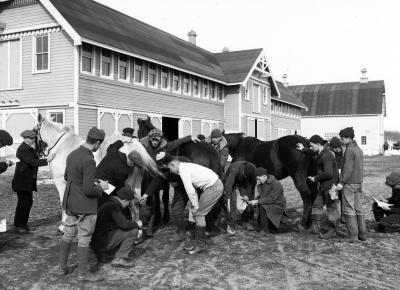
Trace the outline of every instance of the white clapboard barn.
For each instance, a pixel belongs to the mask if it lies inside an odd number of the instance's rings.
[[[360,81],[356,82],[335,83],[289,86],[292,91],[308,107],[308,111],[302,112],[301,128],[302,134],[307,137],[317,134],[328,140],[335,136],[338,136],[339,131],[346,127],[353,127],[355,132],[355,139],[358,143],[366,155],[375,155],[383,152],[384,134],[384,118],[386,115],[385,86],[383,80],[369,81],[366,75],[366,70],[363,69]]]
[[[106,131],[107,135],[117,135],[126,127],[137,127],[136,119],[150,116],[154,124],[163,130],[168,138],[172,139],[189,134],[209,134],[212,129],[220,128],[230,132],[241,132],[265,140],[272,139],[271,97],[274,103],[290,107],[293,112],[292,118],[299,121],[302,102],[287,102],[286,97],[281,97],[263,49],[254,49],[213,53],[196,46],[196,33],[192,30],[188,34],[190,40],[186,41],[91,0],[1,0],[0,8],[0,126],[8,131],[20,142],[19,133],[34,125],[38,113],[69,126],[79,135],[84,136],[92,126],[98,126]],[[289,129],[296,131],[297,127]]]

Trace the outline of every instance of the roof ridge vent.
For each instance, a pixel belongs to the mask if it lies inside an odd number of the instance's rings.
[[[367,70],[366,68],[362,68],[361,70],[361,74],[360,83],[368,83],[368,78],[366,74],[367,74]]]

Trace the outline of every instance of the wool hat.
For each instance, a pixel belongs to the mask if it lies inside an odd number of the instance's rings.
[[[132,128],[126,127],[128,128],[124,128],[122,131],[122,136],[132,137],[130,138],[132,138],[134,133],[134,129]]]
[[[386,178],[386,183],[387,185],[392,187],[398,184],[400,184],[400,173],[397,173],[393,172],[388,176]]]
[[[262,167],[257,167],[255,170],[255,176],[257,177],[261,176],[268,175],[268,173],[266,169]]]
[[[342,146],[342,144],[339,138],[335,137],[333,137],[330,141],[330,146],[333,148],[338,148]]]
[[[105,131],[101,129],[95,128],[97,127],[92,127],[89,131],[87,137],[97,140],[99,140],[103,141],[105,138]]]
[[[162,138],[164,134],[163,133],[160,129],[156,128],[154,129],[152,129],[148,134],[148,136],[150,139],[155,138]]]
[[[21,133],[21,137],[26,138],[36,137],[37,135],[37,133],[35,131],[31,130],[26,130]]]
[[[134,191],[132,191],[130,187],[126,186],[122,188],[116,193],[116,196],[122,199],[128,200],[132,200],[136,197],[134,195]]]
[[[341,137],[348,138],[354,138],[354,136],[355,136],[353,127],[348,127],[343,129],[339,132],[339,136]]]
[[[222,133],[219,129],[215,129],[211,131],[211,138],[218,138],[222,136]]]
[[[144,164],[142,157],[137,151],[133,151],[129,153],[128,156],[129,161],[133,163],[138,167],[143,168]]]
[[[197,137],[200,141],[202,141],[206,139],[206,137],[202,134],[198,134]]]
[[[324,142],[323,138],[318,135],[314,135],[309,138],[309,142],[316,144],[319,144],[323,145],[324,143]]]
[[[13,143],[13,139],[11,135],[6,131],[4,130],[0,130],[0,146],[11,146]]]

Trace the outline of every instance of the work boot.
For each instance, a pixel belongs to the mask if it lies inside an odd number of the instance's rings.
[[[71,246],[71,243],[63,240],[60,241],[59,254],[59,267],[58,274],[59,276],[63,276],[69,274],[70,272],[70,270],[67,265],[68,257]]]
[[[320,233],[319,236],[321,239],[331,239],[337,237],[336,233],[336,229],[334,228],[332,228],[330,229],[325,233]]]
[[[188,250],[188,254],[196,254],[204,252],[206,247],[206,240],[205,231],[205,227],[196,226],[196,236],[195,245],[192,249]]]
[[[233,226],[228,225],[227,228],[227,235],[228,237],[232,237],[235,236],[236,230],[235,232],[235,227]]]
[[[358,241],[358,233],[359,235],[358,227],[357,216],[355,215],[345,215],[346,224],[348,231],[348,239],[344,241],[346,241],[350,243],[353,243]]]
[[[267,229],[262,229],[261,231],[256,233],[256,237],[258,238],[262,238],[267,236],[269,232],[269,230]]]
[[[183,216],[184,215],[175,215],[174,218],[174,222],[177,228],[177,236],[176,241],[179,242],[184,241],[186,238],[185,222]]]
[[[131,268],[135,267],[135,263],[132,261],[127,260],[129,259],[123,258],[117,258],[113,260],[111,264],[113,266],[111,267],[124,268]]]
[[[319,234],[320,232],[320,216],[318,215],[311,215],[312,223],[311,227],[305,230],[304,232],[310,234]]]
[[[88,267],[89,247],[79,247],[79,245],[77,249],[78,263],[78,280],[82,282],[98,282],[104,280],[104,278],[96,274],[92,274],[88,272]]]
[[[186,251],[190,251],[194,249],[197,239],[198,234],[197,227],[198,226],[196,226],[193,239],[189,238],[191,237],[188,238],[186,244],[185,242],[184,250]]]
[[[367,239],[367,231],[365,221],[365,219],[363,215],[357,215],[358,231],[358,239],[362,241],[366,241]]]

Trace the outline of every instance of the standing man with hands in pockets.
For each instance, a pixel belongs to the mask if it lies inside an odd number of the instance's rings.
[[[105,131],[94,127],[89,130],[87,137],[86,142],[78,148],[71,152],[67,158],[65,176],[67,183],[63,200],[63,209],[65,209],[67,216],[65,224],[65,230],[60,242],[59,263],[59,275],[65,275],[70,272],[67,266],[67,261],[72,241],[77,235],[78,239],[77,258],[78,256],[78,280],[92,282],[101,281],[103,278],[97,275],[88,273],[88,265],[89,246],[95,227],[97,216],[98,199],[108,187],[108,181],[95,180],[96,166],[93,153],[97,151],[105,137]]]

